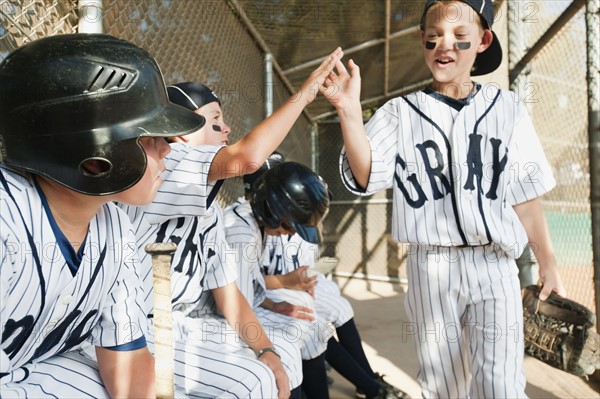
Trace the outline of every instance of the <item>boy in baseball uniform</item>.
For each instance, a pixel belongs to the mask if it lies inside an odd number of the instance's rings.
[[[318,244],[305,241],[298,233],[294,234],[268,235],[264,249],[262,269],[267,289],[267,297],[276,300],[309,296],[314,304],[315,326],[323,342],[328,342],[324,358],[335,370],[356,386],[356,397],[360,399],[369,398],[409,398],[406,394],[385,381],[384,376],[373,371],[362,346],[362,341],[354,320],[354,314],[351,304],[343,297],[337,284],[312,268],[316,263],[319,256]],[[257,172],[243,177],[246,200],[253,197],[254,184],[267,170],[284,161],[283,155],[275,151],[265,162]]]
[[[207,124],[203,131],[195,132],[190,138],[180,137],[171,146],[172,152],[165,160],[165,180],[153,202],[144,208],[120,204],[132,221],[142,266],[145,291],[146,312],[151,321],[153,316],[151,258],[144,250],[147,243],[172,241],[179,244],[172,263],[172,293],[175,340],[175,385],[193,397],[219,397],[223,396],[288,398],[291,388],[298,386],[302,378],[300,360],[299,347],[289,340],[281,340],[286,349],[278,353],[251,311],[244,298],[233,286],[236,274],[227,258],[228,249],[223,238],[221,211],[214,200],[225,178],[253,172],[284,138],[306,105],[313,101],[318,93],[311,89],[315,84],[321,84],[343,54],[339,48],[313,72],[295,95],[287,101],[274,113],[234,144],[228,145],[229,128],[224,122],[219,99],[205,86],[190,82],[169,86],[168,90],[171,101],[200,115],[205,115]]]
[[[268,236],[286,234],[296,231],[307,239],[314,241],[318,238],[316,226],[329,209],[329,194],[325,182],[307,167],[296,162],[284,162],[275,166],[264,174],[257,182],[251,201],[240,198],[224,210],[227,241],[235,253],[239,276],[237,281],[241,291],[254,308],[262,324],[283,331],[284,335],[275,335],[276,341],[292,341],[300,345],[302,357],[301,367],[303,375],[302,389],[308,398],[328,398],[328,390],[324,360],[324,352],[326,348],[326,340],[321,337],[319,326],[314,319],[314,305],[310,294],[280,297],[270,300],[266,295],[266,286],[262,270],[265,243]],[[303,312],[309,312],[307,317],[301,317]],[[301,308],[289,306],[290,303]]]
[[[133,44],[107,35],[75,34],[48,37],[24,45],[8,55],[0,65],[0,161],[0,263],[2,347],[0,354],[0,394],[3,398],[24,397],[96,398],[105,397],[154,398],[154,361],[145,342],[146,321],[135,241],[129,219],[112,201],[119,201],[135,205],[144,205],[152,201],[162,180],[163,158],[171,151],[165,137],[189,133],[202,127],[204,118],[169,103],[160,70],[149,53]],[[94,343],[97,362],[92,361],[79,350],[84,342]]]
[[[200,130],[188,136],[178,137],[172,140],[173,153],[187,152],[185,159],[195,161],[184,163],[173,156],[167,160],[167,169],[176,166],[177,170],[167,180],[166,184],[174,183],[178,188],[160,193],[152,204],[143,208],[123,206],[134,222],[139,249],[152,242],[175,242],[178,246],[173,258],[171,279],[175,342],[175,384],[191,397],[219,397],[224,396],[247,397],[288,397],[291,389],[298,387],[302,379],[301,359],[299,345],[289,340],[275,343],[271,342],[274,329],[265,331],[247,301],[236,285],[237,271],[236,260],[226,242],[221,208],[215,198],[222,181],[215,184],[197,185],[189,189],[207,188],[204,193],[197,192],[187,200],[181,190],[196,177],[209,168],[214,152],[228,145],[230,128],[225,122],[220,100],[207,86],[194,82],[185,82],[167,86],[170,101],[205,117],[207,124]],[[171,206],[182,206],[186,204],[203,203],[198,216],[180,216],[177,209],[171,210]],[[149,269],[145,285],[151,294],[152,276]],[[152,315],[152,295],[146,298],[148,312]],[[140,253],[142,262],[149,263],[149,255]],[[171,193],[180,193],[180,197],[165,200]]]
[[[443,1],[427,0],[422,17],[421,30],[425,61],[434,78],[428,88],[389,101],[379,109],[364,127],[361,119],[359,67],[351,60],[348,69],[340,62],[323,87],[339,114],[345,146],[341,153],[340,173],[346,187],[358,195],[367,195],[383,189],[393,188],[392,234],[397,241],[410,243],[407,269],[409,284],[406,300],[407,312],[412,321],[409,333],[415,337],[420,370],[418,377],[424,397],[524,397],[522,304],[515,260],[529,241],[536,250],[544,300],[552,291],[565,295],[539,197],[554,187],[555,181],[527,111],[514,93],[490,87],[483,88],[471,77],[491,73],[501,64],[502,52],[498,39],[491,29],[494,15],[492,1]]]

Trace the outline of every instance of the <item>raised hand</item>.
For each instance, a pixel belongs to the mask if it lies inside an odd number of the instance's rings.
[[[323,84],[343,56],[343,52],[340,47],[338,47],[312,72],[294,96],[291,97],[289,101],[295,102],[296,101],[304,101],[304,105],[311,103],[317,96]]]
[[[360,104],[361,79],[359,66],[355,64],[353,60],[348,61],[348,70],[344,65],[341,60],[338,60],[335,67],[336,71],[331,71],[324,83],[320,88],[321,92],[338,111],[350,109]]]

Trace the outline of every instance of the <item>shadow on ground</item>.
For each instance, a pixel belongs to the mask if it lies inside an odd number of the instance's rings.
[[[401,285],[375,281],[337,279],[339,285],[343,290],[344,295],[351,303],[355,312],[355,321],[361,334],[365,350],[374,370],[386,375],[386,380],[406,392],[414,398],[420,397],[420,389],[416,380],[418,369],[412,331],[404,309],[405,287]],[[600,385],[550,367],[532,358],[526,357],[525,366],[527,381],[526,393],[531,398],[600,398]],[[331,375],[335,382],[330,388],[331,399],[354,398],[355,387],[332,370]]]

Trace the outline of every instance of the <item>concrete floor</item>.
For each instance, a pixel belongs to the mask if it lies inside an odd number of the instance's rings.
[[[386,375],[386,380],[406,392],[414,398],[420,397],[420,389],[416,379],[418,368],[412,336],[403,331],[403,326],[407,326],[408,320],[404,310],[404,291],[406,287],[400,284],[354,279],[335,278],[346,298],[352,303],[355,313],[355,321],[360,331],[364,349],[374,370]],[[525,369],[528,382],[526,392],[530,398],[600,398],[600,384],[596,382],[588,382],[583,379],[548,366],[533,358],[525,357]],[[331,399],[343,399],[354,398],[354,387],[333,370],[329,373],[334,382],[330,389]]]

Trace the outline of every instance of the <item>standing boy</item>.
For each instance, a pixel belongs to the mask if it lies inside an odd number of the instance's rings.
[[[424,90],[391,100],[379,109],[364,127],[360,102],[360,76],[358,66],[350,60],[348,73],[341,61],[322,89],[326,93],[337,92],[329,97],[339,114],[345,146],[341,156],[340,173],[347,188],[356,194],[367,195],[392,186],[394,197],[392,229],[396,241],[410,243],[407,267],[409,284],[406,307],[413,324],[420,367],[418,377],[424,397],[524,397],[522,307],[515,260],[528,242],[535,243],[543,287],[541,296],[544,300],[552,290],[563,296],[565,291],[558,273],[556,262],[539,197],[554,186],[555,182],[526,109],[514,93],[489,87],[484,90],[470,77],[492,72],[500,65],[502,53],[498,40],[492,30],[493,6],[491,1],[443,1],[427,0],[421,22],[425,61],[433,76],[433,83]]]
[[[11,53],[0,65],[0,187],[0,262],[2,346],[0,353],[0,394],[3,398],[24,397],[96,398],[101,397],[154,397],[154,362],[145,342],[146,320],[142,307],[142,290],[134,236],[127,216],[114,205],[113,200],[142,206],[152,201],[162,180],[163,158],[171,151],[164,137],[189,133],[202,127],[204,118],[169,103],[161,73],[156,63],[146,51],[130,43],[107,35],[75,34],[44,38],[25,45]],[[88,339],[96,345],[97,364],[77,350]]]

